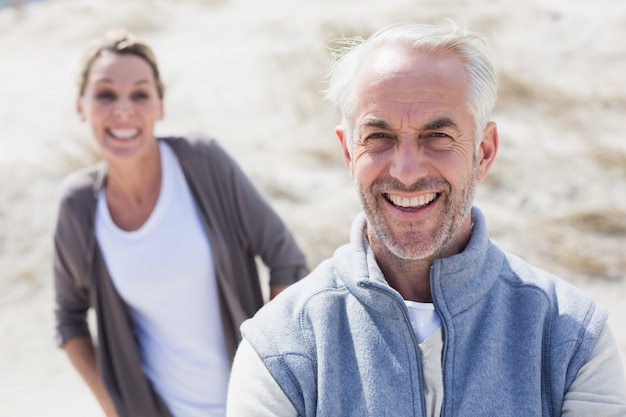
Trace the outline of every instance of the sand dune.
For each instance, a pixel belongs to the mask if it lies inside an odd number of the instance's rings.
[[[367,35],[385,24],[405,20],[439,23],[448,17],[486,35],[498,70],[501,92],[494,118],[500,128],[501,152],[490,177],[479,187],[478,204],[484,209],[494,238],[500,245],[584,288],[611,311],[610,323],[626,358],[626,306],[626,130],[623,123],[626,106],[626,16],[626,3],[604,0],[514,2],[505,0],[389,1],[359,0],[188,0],[182,3],[171,0],[53,0],[25,3],[17,9],[0,2],[0,314],[0,416],[98,416],[97,406],[53,341],[51,273],[51,235],[59,182],[69,171],[93,162],[97,157],[85,129],[74,115],[75,79],[80,53],[91,38],[114,26],[127,26],[151,43],[157,53],[166,83],[166,120],[158,127],[161,134],[185,134],[198,131],[217,137],[237,159],[288,222],[315,265],[346,240],[351,220],[359,206],[332,132],[339,116],[320,99],[329,56],[327,46],[340,36]]]

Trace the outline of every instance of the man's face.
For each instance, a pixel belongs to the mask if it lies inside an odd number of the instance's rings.
[[[466,105],[468,77],[460,59],[452,53],[428,55],[397,48],[384,48],[373,52],[366,60],[357,77],[356,104],[353,145],[351,155],[347,150],[348,142],[339,128],[337,132],[344,148],[344,157],[356,184],[368,222],[368,237],[373,248],[384,247],[396,257],[409,260],[418,260],[450,255],[461,251],[467,242],[471,231],[471,219],[469,215],[473,200],[476,182],[484,178],[494,157],[497,146],[497,131],[491,122],[481,136],[481,146],[476,150],[473,118]]]

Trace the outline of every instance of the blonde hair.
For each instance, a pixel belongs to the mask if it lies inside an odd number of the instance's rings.
[[[155,55],[150,47],[146,44],[137,40],[135,35],[126,29],[120,28],[111,30],[105,33],[103,37],[96,39],[88,48],[82,58],[78,80],[78,93],[79,97],[83,95],[88,81],[89,73],[91,66],[96,58],[106,51],[117,54],[137,56],[147,62],[151,68],[155,79],[158,95],[162,100],[164,96],[164,85],[161,79],[159,70]]]

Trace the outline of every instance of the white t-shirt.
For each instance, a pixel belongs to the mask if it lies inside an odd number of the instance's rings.
[[[404,301],[408,309],[410,321],[418,341],[420,344],[441,327],[441,320],[432,303],[424,303],[406,300]]]
[[[114,285],[128,306],[136,329],[143,370],[175,416],[224,416],[229,373],[229,362],[224,341],[214,267],[210,243],[204,232],[195,204],[179,163],[169,147],[161,142],[162,183],[159,197],[150,217],[137,231],[124,231],[115,225],[109,213],[104,192],[100,193],[96,215],[96,237]]]

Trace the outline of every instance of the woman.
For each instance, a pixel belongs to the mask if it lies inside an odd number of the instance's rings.
[[[154,124],[163,117],[163,86],[155,58],[150,48],[125,30],[108,34],[86,53],[79,79],[78,114],[89,125],[104,160],[97,165],[71,175],[65,180],[55,233],[55,277],[57,341],[94,394],[107,416],[223,416],[230,365],[240,338],[239,325],[264,304],[254,257],[260,256],[270,270],[270,297],[306,274],[305,258],[288,230],[235,163],[215,141],[154,137]],[[98,341],[96,350],[85,318],[90,307],[95,309]]]

